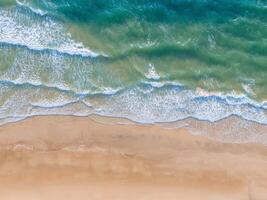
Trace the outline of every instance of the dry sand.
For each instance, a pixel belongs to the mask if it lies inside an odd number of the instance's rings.
[[[124,200],[166,200],[267,200],[267,147],[259,144],[226,144],[200,136],[192,136],[184,129],[177,129],[167,130],[157,126],[125,125],[109,125],[96,122],[90,118],[59,116],[45,116],[32,118],[0,127],[0,200],[40,200],[44,199],[55,200],[67,199],[74,200],[93,199]]]

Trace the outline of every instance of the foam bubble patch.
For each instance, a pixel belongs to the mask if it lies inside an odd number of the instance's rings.
[[[89,57],[94,57],[98,56],[98,54],[84,47],[82,43],[76,42],[72,39],[70,34],[66,32],[63,26],[58,22],[47,16],[37,16],[32,13],[31,14],[32,10],[22,10],[17,7],[14,7],[6,9],[0,9],[0,43],[10,44],[24,46],[30,49],[39,50],[39,51],[46,50],[56,51],[56,52],[73,55],[77,55]]]

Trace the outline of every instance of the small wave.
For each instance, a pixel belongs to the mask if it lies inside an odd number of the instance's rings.
[[[217,121],[232,115],[236,115],[248,120],[254,121],[260,123],[267,124],[266,108],[265,108],[264,104],[256,102],[244,96],[235,96],[220,94],[215,95],[213,94],[207,94],[203,95],[196,91],[187,89],[180,86],[167,87],[165,84],[165,87],[151,89],[140,86],[126,90],[116,95],[107,97],[101,100],[102,103],[97,105],[101,110],[99,114],[118,117],[124,117],[138,122],[145,123],[167,122],[185,119],[185,118],[192,117],[201,120],[206,120],[212,122]]]
[[[71,105],[79,102],[79,100],[74,100],[76,101],[68,101],[52,102],[54,103],[49,102],[41,101],[43,102],[38,102],[30,103],[30,105],[34,108],[48,109],[51,108],[49,109],[54,108],[59,108],[68,107],[66,106]]]
[[[153,64],[149,63],[149,67],[148,71],[145,75],[148,79],[157,80],[161,79],[160,78],[160,76],[156,71],[155,66]]]
[[[146,85],[149,85],[155,88],[161,88],[167,86],[172,86],[184,88],[184,87],[181,83],[173,81],[143,81],[142,83]]]
[[[155,88],[159,88],[163,87],[169,83],[160,82],[152,81],[145,81],[142,83],[147,84]]]
[[[26,47],[30,49],[39,51],[44,50],[49,50],[54,51],[65,54],[74,55],[79,55],[85,57],[96,57],[100,55],[84,47],[82,43],[78,43],[71,39],[71,35],[67,33],[63,26],[59,23],[55,21],[48,17],[43,18],[39,18],[31,15],[27,15],[16,8],[9,9],[0,9],[0,42],[6,44],[18,45]]]
[[[9,40],[1,41],[0,39],[0,45],[6,45],[18,47],[26,48],[33,51],[42,51],[61,54],[62,55],[76,56],[87,57],[92,58],[100,56],[108,57],[108,56],[104,54],[100,54],[102,55],[93,52],[87,49],[82,49],[68,48],[70,49],[62,48],[56,48],[42,47],[35,45],[29,46],[31,45],[26,45],[20,42],[16,43],[16,41]]]
[[[114,117],[120,119],[127,119],[136,123],[165,125],[172,124],[176,127],[182,124],[182,128],[186,126],[189,130],[193,130],[194,134],[213,134],[213,129],[208,130],[206,125],[213,126],[218,125],[220,121],[228,119],[227,124],[223,123],[226,130],[222,134],[228,134],[234,137],[242,137],[236,133],[241,134],[244,139],[248,140],[247,136],[251,136],[255,128],[254,124],[267,126],[267,117],[266,113],[267,107],[267,102],[255,102],[245,96],[225,95],[219,93],[213,94],[199,90],[189,90],[182,86],[168,85],[158,88],[151,87],[146,90],[147,86],[141,84],[139,85],[125,89],[113,95],[104,95],[94,99],[94,95],[90,95],[85,98],[79,99],[63,98],[64,101],[52,101],[46,102],[41,94],[42,90],[35,90],[36,94],[34,96],[40,96],[40,99],[31,102],[31,97],[21,99],[18,103],[17,97],[12,100],[8,99],[6,101],[13,101],[3,106],[0,110],[1,117],[0,121],[0,125],[21,120],[30,117],[37,116],[56,115],[79,116],[90,116],[94,114],[105,117]],[[17,106],[26,100],[30,109],[25,109],[25,107]],[[237,118],[241,121],[232,122],[231,118]],[[5,115],[3,107],[9,108]],[[23,91],[23,95],[30,95]],[[16,109],[11,107],[16,104]],[[23,96],[19,94],[15,96]],[[56,98],[61,100],[62,98]]]
[[[94,94],[92,95],[97,94],[112,95],[119,93],[118,92],[122,90],[122,88],[118,88],[114,89],[109,87],[103,87],[99,89],[101,90],[99,91],[97,91],[90,94]]]
[[[40,10],[42,9],[32,7],[30,4],[24,1],[23,2],[19,0],[16,0],[17,5],[23,8],[29,9],[30,11],[36,14],[41,16],[45,16],[47,13],[46,11]]]
[[[95,110],[96,114],[118,117],[122,117],[130,119],[134,121],[144,123],[167,122],[179,120],[189,117],[192,117],[201,120],[206,120],[214,122],[232,115],[237,115],[247,120],[251,120],[260,123],[267,124],[267,118],[266,114],[267,106],[267,102],[257,102],[244,95],[215,93],[209,93],[201,89],[193,90],[186,89],[183,85],[173,82],[163,82],[159,87],[150,82],[141,84],[127,88],[99,88],[99,91],[84,91],[79,93],[74,91],[69,88],[43,84],[36,82],[21,82],[9,80],[2,80],[0,83],[3,85],[21,87],[28,86],[47,89],[54,90],[60,94],[66,94],[76,98],[62,101],[61,97],[57,103],[50,100],[46,103],[43,99],[36,100],[30,104],[33,106],[38,106],[44,109],[61,106],[64,111],[64,106],[71,102],[74,104],[79,102],[86,103]],[[98,98],[93,98],[98,95]]]
[[[51,85],[38,82],[32,82],[13,80],[0,80],[0,84],[5,85],[10,85],[18,87],[25,87],[23,86],[30,87],[43,88],[53,90],[64,93],[68,93],[74,96],[76,96],[82,98],[88,96],[101,95],[105,95],[109,96],[110,95],[114,95],[121,91],[123,91],[123,88],[117,88],[103,87],[93,91],[76,91],[65,86],[55,85]]]
[[[71,93],[78,96],[85,95],[82,93],[74,92],[74,91],[66,87],[57,85],[49,85],[38,82],[32,82],[13,80],[0,80],[0,84],[5,85],[10,85],[18,87],[25,87],[23,86],[29,87],[44,88],[54,90],[56,90],[60,92],[67,93]]]

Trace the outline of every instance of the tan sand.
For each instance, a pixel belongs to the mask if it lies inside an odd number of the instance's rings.
[[[156,126],[126,125],[107,125],[96,122],[89,118],[60,116],[45,116],[43,117],[36,117],[19,122],[5,125],[0,128],[0,200],[59,200],[63,199],[78,200],[88,199],[93,200],[97,199],[120,200],[198,200],[267,200],[267,146],[255,144],[226,144],[200,136],[192,136],[184,129],[167,130]]]

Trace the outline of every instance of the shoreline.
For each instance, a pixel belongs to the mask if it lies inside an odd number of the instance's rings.
[[[167,129],[155,125],[145,126],[138,124],[103,124],[89,117],[53,116],[32,117],[19,122],[4,125],[0,127],[0,176],[1,180],[0,187],[0,199],[64,199],[68,193],[70,199],[120,199],[173,199],[182,198],[186,200],[203,199],[207,200],[224,199],[230,200],[247,199],[266,199],[267,189],[267,146],[260,144],[243,144],[223,143],[205,136],[193,135],[185,128]],[[41,192],[44,196],[37,196]],[[104,190],[108,187],[108,193]]]
[[[203,120],[192,117],[188,117],[183,119],[167,122],[156,122],[146,123],[135,121],[131,119],[125,117],[121,117],[107,116],[94,113],[86,116],[73,115],[65,114],[57,114],[35,115],[29,116],[13,121],[6,122],[0,125],[2,127],[7,125],[20,123],[26,120],[30,120],[35,118],[52,117],[58,118],[64,117],[68,117],[90,119],[97,123],[108,125],[126,125],[149,126],[157,126],[164,129],[168,129],[172,130],[183,128],[187,129],[191,135],[198,135],[205,136],[212,139],[225,143],[233,143],[242,144],[251,143],[267,145],[267,124],[262,123],[255,121],[244,119],[243,117],[236,115],[231,115],[227,117],[215,121]],[[237,137],[237,132],[239,133]],[[200,130],[204,129],[204,131]],[[215,135],[214,130],[216,133]]]

